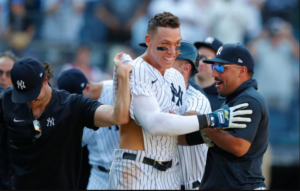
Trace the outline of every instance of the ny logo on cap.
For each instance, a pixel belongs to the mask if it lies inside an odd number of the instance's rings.
[[[81,83],[81,87],[83,88],[85,84],[86,83]]]
[[[21,80],[19,81],[18,79],[17,83],[18,89],[21,89],[22,90],[26,88],[26,87],[23,81]]]
[[[238,61],[239,63],[243,63],[243,62],[239,57]]]
[[[210,43],[213,43],[214,39],[213,37],[212,37],[207,37],[204,41],[204,42],[212,44]]]
[[[218,50],[216,55],[220,55],[222,50],[223,50],[223,46],[221,46]]]

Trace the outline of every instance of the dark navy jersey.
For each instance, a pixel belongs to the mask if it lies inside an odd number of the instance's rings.
[[[229,107],[244,103],[249,103],[249,106],[245,109],[249,109],[253,110],[253,114],[250,114],[251,122],[247,123],[247,127],[243,129],[228,129],[227,131],[232,135],[249,141],[251,145],[247,153],[241,157],[238,157],[222,149],[215,144],[214,147],[209,148],[207,156],[207,161],[204,176],[201,185],[201,189],[219,190],[223,189],[227,190],[240,189],[252,190],[261,187],[265,187],[261,166],[263,157],[268,145],[269,121],[269,114],[267,105],[262,95],[259,94],[256,90],[257,84],[256,80],[251,79],[251,80],[244,82],[234,93],[227,97],[225,102]]]
[[[10,166],[13,173],[12,180],[13,188],[18,189],[77,189],[80,174],[81,156],[81,143],[83,130],[84,126],[94,129],[98,129],[94,124],[94,115],[96,110],[101,104],[97,101],[92,100],[76,94],[70,94],[65,91],[53,90],[51,99],[45,110],[38,120],[41,126],[42,132],[41,137],[35,140],[35,133],[33,123],[32,109],[26,104],[16,104],[11,101],[11,90],[4,92],[0,99],[0,122],[4,117],[7,128],[8,154],[10,162]],[[3,106],[1,100],[4,99]]]

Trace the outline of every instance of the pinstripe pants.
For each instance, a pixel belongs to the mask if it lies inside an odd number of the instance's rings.
[[[99,167],[95,165],[93,165],[89,179],[88,185],[87,186],[87,190],[107,190],[109,185],[109,173],[101,171],[97,168]]]
[[[109,175],[109,189],[140,189],[165,190],[169,189],[176,190],[180,190],[180,185],[179,166],[177,165],[178,161],[178,157],[174,157],[172,160],[172,167],[165,171],[160,171],[153,167],[149,165],[145,164],[141,162],[145,156],[149,158],[157,159],[146,155],[144,151],[137,151],[117,149],[114,152],[113,160]],[[123,158],[124,151],[133,154],[137,154],[136,161],[128,160]]]

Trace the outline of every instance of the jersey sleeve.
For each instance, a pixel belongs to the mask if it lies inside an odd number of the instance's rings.
[[[140,59],[138,60],[137,60],[132,72],[131,81],[131,94],[138,95],[151,96],[153,95],[152,88],[152,82],[149,75],[149,71],[147,70],[149,66],[141,59]]]
[[[92,129],[97,130],[99,127],[94,126],[94,116],[97,108],[101,105],[103,105],[99,102],[85,97],[81,95],[73,95],[77,97],[74,99],[74,103],[71,104],[78,104],[77,106],[79,114],[80,114],[80,121],[82,124],[82,125]]]
[[[244,109],[248,110],[248,109],[253,111],[254,112],[250,115],[245,116],[251,118],[251,122],[250,123],[246,123],[247,127],[246,128],[238,129],[230,129],[229,133],[234,136],[237,137],[244,139],[252,143],[256,135],[257,130],[259,126],[259,124],[262,118],[263,113],[263,109],[262,105],[257,99],[250,97],[242,97],[234,104],[236,105],[244,103],[249,103],[249,106],[246,108]]]

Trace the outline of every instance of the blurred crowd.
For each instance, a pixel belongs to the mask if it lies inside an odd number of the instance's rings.
[[[111,60],[116,53],[122,51],[136,57],[144,51],[138,44],[143,43],[149,19],[159,12],[168,11],[179,17],[181,24],[182,38],[191,42],[201,41],[207,36],[213,36],[226,43],[241,43],[247,45],[256,60],[256,69],[254,75],[259,84],[258,91],[262,93],[268,102],[271,119],[270,124],[270,142],[276,154],[276,147],[287,146],[291,148],[298,145],[296,155],[299,161],[299,0],[293,0],[160,0],[0,0],[0,52],[10,50],[19,57],[32,56],[42,61],[48,61],[54,68],[54,78],[52,85],[56,87],[56,80],[61,71],[71,68],[79,68],[92,81],[98,81],[112,78],[112,65]],[[1,78],[6,74],[0,73]]]

